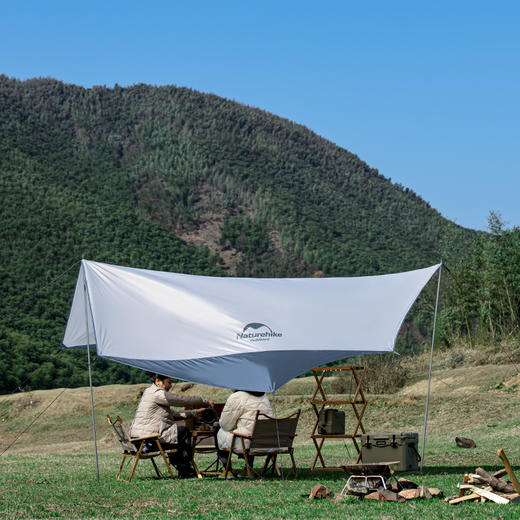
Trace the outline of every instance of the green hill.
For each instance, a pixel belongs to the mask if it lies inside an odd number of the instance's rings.
[[[86,384],[86,374],[76,361],[81,353],[60,354],[59,349],[81,257],[130,266],[199,274],[253,276],[309,276],[319,269],[327,276],[376,274],[422,267],[440,261],[439,244],[448,232],[471,242],[476,233],[456,227],[409,189],[392,183],[353,154],[320,137],[304,127],[271,114],[218,97],[183,88],[140,85],[127,88],[95,87],[88,89],[48,79],[20,81],[0,75],[0,217],[0,372],[5,375],[0,383],[0,392],[10,392],[22,384],[32,389]],[[98,359],[97,383],[140,382],[142,374]]]

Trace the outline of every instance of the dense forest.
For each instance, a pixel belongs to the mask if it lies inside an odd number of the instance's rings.
[[[50,79],[20,81],[0,75],[0,192],[2,196],[0,244],[0,393],[18,389],[84,385],[87,381],[84,353],[59,351],[81,258],[135,267],[218,276],[311,276],[318,270],[325,276],[347,276],[386,273],[423,267],[446,259],[454,282],[447,282],[443,337],[484,329],[497,339],[509,325],[518,323],[518,278],[505,276],[510,300],[497,306],[491,300],[503,292],[488,285],[470,293],[462,287],[479,285],[465,279],[469,263],[478,277],[498,245],[509,241],[518,247],[517,230],[507,231],[501,227],[488,235],[461,228],[444,218],[414,192],[387,179],[350,152],[331,143],[302,126],[257,109],[212,95],[172,86],[95,87],[87,89]],[[419,301],[401,340],[404,346],[424,339],[431,322],[431,300],[428,293]],[[139,371],[96,358],[93,383],[98,384],[143,380]],[[488,267],[487,283],[504,283],[494,267]],[[483,308],[483,295],[489,295],[488,311]]]

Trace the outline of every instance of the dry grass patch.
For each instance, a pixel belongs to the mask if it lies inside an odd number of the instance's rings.
[[[520,393],[517,386],[519,378],[514,365],[495,366],[491,365],[433,371],[432,389],[428,427],[428,435],[447,435],[451,438],[460,435],[475,439],[478,446],[481,435],[492,436],[504,429],[498,425],[508,424],[512,426],[520,424]],[[92,449],[92,437],[89,388],[79,388],[66,390],[16,443],[7,453],[33,453],[36,448],[41,453],[90,453]],[[366,395],[368,404],[362,421],[367,432],[394,431],[416,431],[422,434],[427,383],[423,380],[406,387],[396,394]],[[128,423],[132,420],[140,395],[146,384],[132,385],[110,385],[94,389],[98,449],[103,452],[113,452],[120,449],[106,420],[106,414],[119,415]],[[63,390],[58,389],[0,396],[0,450],[5,449]],[[293,380],[279,390],[272,401],[276,414],[282,416],[298,408],[302,410],[296,442],[300,446],[311,444],[310,435],[316,419],[309,402],[314,389],[314,377]],[[188,395],[200,395],[223,403],[229,394],[229,390],[194,384],[178,383],[172,391]],[[352,429],[356,421],[354,414],[347,409],[347,430]],[[507,408],[501,405],[507,399]]]

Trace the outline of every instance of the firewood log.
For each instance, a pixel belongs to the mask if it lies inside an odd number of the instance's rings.
[[[494,477],[482,468],[476,468],[476,473],[482,481],[491,486],[495,490],[505,493],[514,493],[515,489],[512,484],[507,483],[505,480],[498,478]]]
[[[473,492],[489,500],[499,504],[506,504],[510,502],[510,500],[495,493],[491,492],[487,490],[476,487],[474,487]]]
[[[454,505],[463,502],[472,501],[476,499],[480,499],[479,495],[475,493],[471,493],[471,494],[460,497],[455,498],[451,500],[448,502],[450,505]]]

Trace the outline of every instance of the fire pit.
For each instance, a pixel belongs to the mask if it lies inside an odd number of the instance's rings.
[[[393,461],[395,462],[355,464],[345,465],[345,470],[351,475],[340,494],[345,494],[345,491],[349,491],[350,493],[364,495],[381,487],[387,489],[386,482],[393,477],[392,465],[398,465],[400,461]]]

